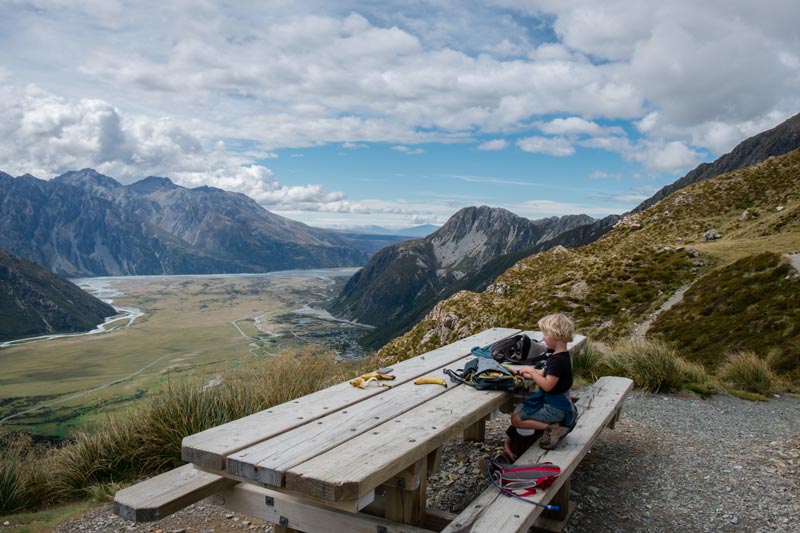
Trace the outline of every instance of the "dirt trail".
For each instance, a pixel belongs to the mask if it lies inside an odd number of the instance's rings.
[[[660,308],[650,315],[648,317],[645,321],[635,327],[632,333],[632,338],[642,339],[644,338],[652,323],[659,314],[669,309],[681,301],[686,291],[687,291],[691,284],[686,284],[680,288],[663,303]]]

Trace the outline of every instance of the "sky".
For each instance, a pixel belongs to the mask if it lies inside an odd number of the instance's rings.
[[[223,2],[208,0],[0,0],[0,171],[49,179],[67,171],[91,167],[127,185],[150,175],[165,176],[188,188],[206,185],[246,194],[272,212],[319,227],[441,225],[460,208],[481,205],[504,208],[530,219],[583,213],[595,217],[624,213],[704,161],[712,161],[742,141],[800,112],[800,3],[795,0],[487,0],[394,1],[282,0]]]

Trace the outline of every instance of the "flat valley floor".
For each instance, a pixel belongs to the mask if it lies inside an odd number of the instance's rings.
[[[147,390],[169,379],[200,375],[212,380],[217,373],[302,343],[320,344],[335,349],[343,358],[360,356],[356,339],[366,328],[333,318],[322,309],[334,297],[355,269],[325,269],[250,275],[189,276],[144,276],[79,280],[82,286],[98,285],[113,292],[113,306],[120,308],[133,308],[142,313],[130,326],[103,333],[63,337],[0,348],[0,432],[25,431],[38,436],[63,437],[77,426],[124,406]]]

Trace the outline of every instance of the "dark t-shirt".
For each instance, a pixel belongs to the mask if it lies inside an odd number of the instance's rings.
[[[550,375],[557,376],[559,379],[554,388],[548,394],[561,394],[569,390],[573,383],[573,378],[571,364],[571,360],[569,352],[561,352],[550,355],[545,362],[545,369],[544,376]]]

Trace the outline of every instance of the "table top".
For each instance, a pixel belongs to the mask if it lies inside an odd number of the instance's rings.
[[[204,470],[329,502],[357,501],[368,498],[374,489],[425,458],[457,433],[480,421],[510,399],[510,393],[498,391],[479,391],[471,387],[449,382],[443,369],[460,369],[471,358],[470,349],[476,346],[485,346],[520,331],[515,329],[493,328],[441,348],[395,364],[392,373],[396,378],[389,387],[369,387],[361,389],[344,382],[303,397],[184,438],[182,446],[183,459]],[[442,377],[448,381],[448,388],[436,384],[414,385],[414,379],[426,376]],[[571,352],[580,349],[586,338],[577,335],[570,347]],[[542,338],[539,332],[526,332],[533,338]]]

